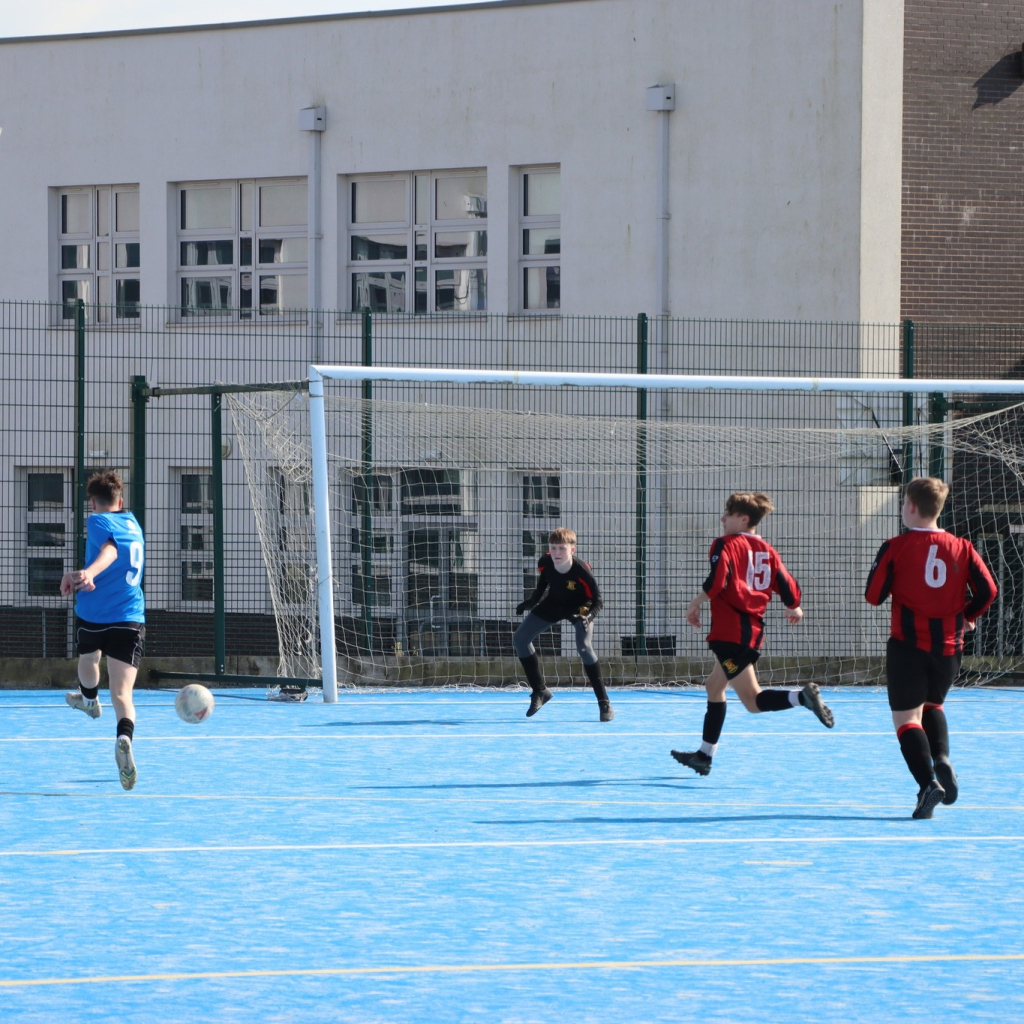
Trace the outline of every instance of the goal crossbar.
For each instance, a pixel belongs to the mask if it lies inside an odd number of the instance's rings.
[[[727,376],[556,371],[483,370],[479,369],[346,366],[310,365],[310,387],[326,379],[341,381],[396,381],[434,383],[496,383],[517,385],[625,387],[642,389],[815,391],[822,392],[894,393],[968,392],[976,394],[1024,394],[1024,380],[816,377]]]
[[[778,391],[927,394],[932,393],[968,393],[980,395],[1024,395],[1024,380],[745,376],[710,376],[700,375],[398,367],[313,364],[309,368],[309,413],[317,570],[317,586],[323,698],[326,703],[337,701],[337,659],[335,643],[335,615],[330,528],[331,516],[327,470],[327,438],[324,384],[326,380],[345,382],[404,382],[520,385],[570,387],[634,388],[639,390]]]

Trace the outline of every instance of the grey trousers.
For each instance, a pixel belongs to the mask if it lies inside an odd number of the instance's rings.
[[[513,642],[516,655],[521,658],[527,657],[536,653],[532,641],[545,630],[557,624],[548,621],[530,611],[513,634]],[[598,663],[598,658],[592,646],[592,636],[593,622],[586,626],[579,622],[573,622],[577,649],[584,664],[592,665]]]

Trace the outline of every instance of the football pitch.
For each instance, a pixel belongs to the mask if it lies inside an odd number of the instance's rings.
[[[96,722],[65,706],[61,691],[0,691],[0,1021],[576,1022],[745,1021],[1003,1021],[1024,1019],[1024,692],[1006,688],[954,690],[946,704],[961,797],[926,821],[910,820],[917,790],[901,758],[883,692],[823,689],[837,722],[827,731],[805,710],[749,716],[733,697],[712,774],[703,779],[672,761],[668,750],[695,748],[705,707],[702,691],[611,691],[617,718],[602,725],[590,692],[560,690],[537,717],[526,720],[527,691],[342,692],[336,705],[270,703],[262,690],[219,690],[212,719],[192,727],[175,717],[172,691],[136,691],[138,787],[122,792],[113,759],[115,721],[104,689],[104,716]]]

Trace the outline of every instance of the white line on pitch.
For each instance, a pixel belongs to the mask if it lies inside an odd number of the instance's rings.
[[[862,844],[918,844],[981,843],[996,844],[1024,842],[1024,836],[964,836],[903,835],[897,836],[834,837],[658,838],[585,839],[575,840],[482,840],[373,843],[215,845],[153,847],[90,848],[55,850],[0,850],[0,858],[35,858],[60,857],[229,853],[336,852],[387,851],[401,852],[428,849],[445,850],[478,849],[619,847],[669,847],[721,845],[730,846],[756,846],[801,845],[812,846]]]
[[[154,742],[186,743],[199,742],[239,742],[243,743],[292,740],[307,743],[320,740],[330,743],[363,740],[406,742],[417,739],[472,740],[598,739],[631,741],[641,738],[679,740],[686,730],[682,729],[660,732],[633,731],[537,732],[525,728],[521,731],[494,733],[465,733],[453,727],[451,731],[439,733],[411,732],[366,733],[218,734],[199,732],[169,735],[145,734],[139,743]],[[770,735],[764,731],[732,731],[729,737],[780,740],[814,740],[828,737],[830,742],[838,738],[888,737],[892,735],[892,730],[835,730],[828,733],[819,730],[785,731],[772,728]],[[44,736],[0,737],[0,744],[11,743],[55,744],[109,742],[109,736]],[[994,730],[974,731],[957,729],[956,737],[1005,737],[1024,736],[1024,730]]]

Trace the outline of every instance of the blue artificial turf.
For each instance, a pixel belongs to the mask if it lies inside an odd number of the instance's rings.
[[[190,727],[175,718],[172,692],[138,691],[137,788],[125,794],[116,779],[113,712],[95,722],[65,706],[60,692],[0,692],[0,1021],[490,1021],[1004,1021],[1024,1018],[1024,792],[1024,691],[955,690],[946,704],[961,798],[924,823],[910,820],[917,790],[902,761],[883,694],[876,691],[826,691],[838,725],[827,731],[805,710],[750,716],[733,698],[711,776],[702,779],[670,759],[669,749],[692,749],[699,740],[705,697],[694,691],[612,691],[616,721],[601,725],[590,693],[560,691],[538,716],[526,720],[527,693],[436,690],[342,694],[337,705],[269,703],[261,690],[221,690],[210,722]]]

